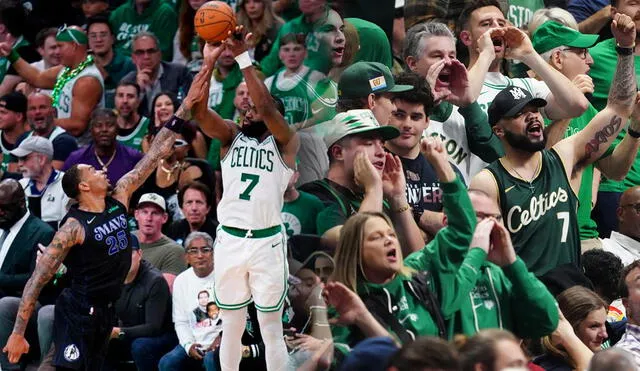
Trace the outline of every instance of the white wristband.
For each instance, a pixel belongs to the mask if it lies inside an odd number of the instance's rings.
[[[239,66],[241,70],[246,68],[250,66],[252,66],[252,61],[248,51],[246,51],[241,54],[235,57],[235,59]]]

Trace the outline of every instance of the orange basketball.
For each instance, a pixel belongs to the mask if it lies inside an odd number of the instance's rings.
[[[199,36],[208,42],[216,43],[226,39],[229,31],[234,30],[236,26],[236,20],[232,8],[226,3],[222,1],[209,1],[201,6],[197,11],[194,20],[195,29]]]

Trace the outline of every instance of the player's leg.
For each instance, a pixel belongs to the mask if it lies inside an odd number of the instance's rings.
[[[257,315],[261,333],[265,347],[265,351],[267,370],[269,371],[286,370],[287,368],[288,356],[285,341],[284,343],[282,320],[282,306],[279,310],[271,312],[263,312],[258,310]]]
[[[283,335],[282,316],[283,305],[287,290],[288,268],[286,257],[286,235],[282,232],[270,238],[255,239],[254,253],[251,258],[249,272],[249,283],[256,307],[259,325],[265,348],[266,363],[268,371],[282,370],[286,369],[288,357]]]
[[[241,308],[232,310],[221,310],[222,322],[222,338],[220,348],[220,363],[222,371],[236,371],[239,367],[242,355],[242,346],[241,339],[246,327],[247,310],[246,306]]]

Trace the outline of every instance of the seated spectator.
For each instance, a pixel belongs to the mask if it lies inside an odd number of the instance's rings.
[[[31,136],[37,136],[46,138],[51,142],[53,149],[52,166],[58,170],[62,169],[65,161],[71,153],[78,149],[78,145],[76,139],[60,127],[55,125],[55,119],[56,111],[52,104],[52,99],[47,95],[41,92],[35,92],[28,96],[27,107],[27,122],[33,131],[23,134],[19,139],[18,144]]]
[[[152,105],[152,109],[149,116],[150,122],[147,132],[142,141],[142,152],[147,152],[155,135],[172,116],[180,105],[174,93],[164,91],[159,93],[153,98]],[[191,128],[192,138],[188,142],[189,145],[190,157],[206,158],[206,143],[203,134],[193,125],[186,125]],[[188,135],[184,130],[182,135]]]
[[[196,0],[194,1],[185,1],[180,4],[178,23],[178,29],[173,39],[173,57],[172,62],[178,64],[185,65],[193,76],[199,71],[202,65],[202,49],[204,42],[195,31],[194,20],[196,12],[206,1],[204,0]]]
[[[188,91],[192,81],[192,76],[186,66],[162,61],[159,46],[159,41],[155,34],[145,31],[136,34],[133,38],[131,47],[133,55],[132,58],[137,70],[129,73],[122,78],[121,82],[137,83],[142,92],[139,113],[144,116],[151,117],[151,113],[153,109],[153,100],[156,95],[162,91],[168,91],[175,92],[181,99]]]
[[[26,195],[28,208],[32,215],[49,224],[54,230],[58,230],[58,224],[66,214],[69,199],[62,188],[62,178],[64,173],[53,168],[52,161],[54,151],[51,142],[46,138],[38,136],[31,136],[22,141],[18,147],[10,153],[18,159],[19,168],[24,177],[19,182]]]
[[[20,136],[24,134],[27,130],[26,114],[27,110],[27,99],[22,93],[13,92],[0,97],[0,148],[2,152],[2,162],[1,166],[2,170],[13,172],[17,171],[18,165],[14,158],[11,158],[10,151],[17,147]]]
[[[189,234],[197,231],[204,232],[215,238],[216,234],[217,222],[211,218],[210,214],[213,198],[210,190],[205,184],[196,181],[188,183],[179,190],[178,197],[178,201],[180,205],[184,219],[173,222],[168,229],[167,235],[178,243],[182,245]]]
[[[132,237],[132,251],[131,266],[125,280],[121,295],[114,305],[116,321],[111,333],[109,348],[106,358],[106,365],[102,370],[119,370],[119,363],[132,358],[138,370],[145,371],[156,370],[160,358],[177,344],[177,339],[172,325],[171,312],[171,295],[167,283],[160,272],[144,259],[137,238]]]
[[[112,29],[115,33],[115,48],[120,52],[128,56],[137,49],[130,49],[138,34],[142,32],[148,32],[156,34],[158,41],[155,47],[157,51],[161,51],[162,59],[167,60],[171,60],[172,56],[172,41],[177,29],[177,16],[172,5],[161,0],[129,0],[122,4],[111,13],[109,20]]]
[[[636,260],[625,267],[620,276],[619,291],[624,306],[626,310],[627,318],[627,324],[625,333],[615,347],[626,350],[634,356],[636,366],[640,368],[640,354],[638,351],[640,339],[640,313],[636,310],[640,305],[639,287],[640,283],[640,260]]]
[[[41,58],[25,36],[29,36],[28,23],[27,9],[23,5],[21,1],[15,0],[4,0],[0,6],[0,42],[8,43],[10,47],[17,52],[19,56],[29,63],[37,61]],[[3,96],[13,91],[15,87],[22,79],[15,69],[11,67],[11,63],[7,57],[0,57],[0,96]]]
[[[333,258],[325,252],[319,251],[313,253],[311,257],[313,258],[314,270],[315,274],[319,277],[322,282],[326,284],[333,273],[335,268],[335,263]]]
[[[253,60],[260,62],[270,51],[274,42],[278,36],[279,31],[284,22],[279,16],[275,14],[272,0],[263,0],[259,1],[253,0],[239,0],[237,6],[236,17],[238,25],[243,25],[247,31],[253,33],[253,37],[249,44],[249,52]]]
[[[146,117],[139,114],[138,109],[140,105],[140,89],[138,85],[134,83],[121,82],[117,87],[115,91],[115,108],[118,112],[118,116],[117,120],[118,126],[118,133],[117,140],[121,143],[130,147],[138,151],[142,151],[142,142],[144,137],[147,133],[150,120]]]
[[[56,40],[57,28],[43,28],[36,34],[35,43],[38,52],[42,58],[41,60],[31,63],[31,65],[41,70],[42,71],[58,65],[61,63],[60,47]],[[39,91],[50,96],[53,90],[46,89]]]
[[[314,195],[297,189],[295,185],[298,180],[300,173],[296,170],[289,180],[287,187],[284,193],[284,202],[282,210],[282,218],[286,231],[288,237],[299,234],[309,234],[313,235],[317,234],[316,224],[317,216],[324,208],[323,203]]]
[[[285,108],[285,113],[284,118],[290,125],[302,122],[312,117],[311,106],[314,95],[313,85],[314,87],[319,80],[323,79],[324,75],[302,64],[306,55],[305,34],[288,34],[281,37],[279,57],[284,65],[277,73],[265,80],[265,85],[269,90],[273,96],[277,97],[283,101]]]
[[[335,270],[331,279],[363,297],[368,309],[357,315],[358,321],[347,327],[332,327],[335,342],[351,345],[380,331],[372,331],[371,324],[365,321],[369,311],[376,315],[383,329],[387,329],[400,343],[406,343],[419,336],[427,335],[445,337],[444,321],[459,309],[461,299],[469,296],[479,277],[480,269],[488,251],[487,246],[476,244],[472,237],[476,221],[466,189],[449,164],[446,152],[440,143],[430,140],[425,153],[437,170],[444,192],[444,210],[450,224],[441,230],[429,244],[404,259],[398,238],[389,218],[378,212],[360,212],[347,220],[340,233],[341,237],[335,255]],[[468,251],[464,260],[450,258],[446,253],[452,242],[457,246],[475,246]],[[430,277],[426,278],[423,271],[429,271]],[[395,305],[401,300],[408,305]],[[434,285],[418,282],[428,280]]]
[[[147,261],[162,273],[166,280],[171,290],[176,276],[182,272],[187,268],[184,261],[184,251],[182,247],[162,233],[162,225],[167,221],[166,204],[164,198],[157,194],[153,193],[148,193],[141,196],[134,213],[138,226],[137,237],[140,242],[141,249],[144,253]]]
[[[618,222],[618,231],[611,231],[611,237],[602,239],[602,246],[605,251],[609,251],[620,258],[625,266],[640,258],[640,242],[637,241],[640,239],[640,230],[638,227],[638,220],[640,220],[640,186],[637,186],[629,188],[623,192],[618,206],[616,211],[616,215]]]
[[[100,68],[104,78],[104,92],[105,106],[109,108],[114,107],[114,101],[115,89],[122,78],[129,73],[137,69],[130,58],[114,48],[114,34],[112,29],[106,16],[97,16],[88,19],[87,30],[89,46],[93,52],[95,64]]]
[[[96,169],[105,171],[110,183],[114,184],[128,172],[133,169],[143,156],[143,154],[117,142],[117,117],[114,111],[110,109],[98,108],[91,114],[90,123],[90,131],[93,142],[71,153],[64,164],[63,169],[65,171],[75,164],[87,164],[92,166]]]
[[[46,245],[53,239],[54,231],[50,226],[29,213],[26,204],[25,195],[19,183],[14,180],[3,180],[0,184],[0,204],[4,210],[0,218],[0,249],[5,252],[0,263],[0,295],[3,299],[0,303],[2,318],[0,324],[0,343],[6,344],[13,327],[22,291],[35,268],[36,260],[36,254],[39,244]],[[20,365],[13,365],[8,362],[7,353],[1,353],[0,358],[0,365],[3,370],[20,369]],[[29,333],[31,344],[37,344],[35,328],[36,316],[33,315]]]
[[[636,371],[637,367],[632,353],[622,349],[614,348],[610,348],[595,354],[589,364],[588,371],[607,371],[611,370],[622,371]]]
[[[498,328],[510,331],[520,338],[538,338],[552,333],[558,325],[558,310],[553,296],[540,280],[527,270],[525,263],[516,254],[508,230],[503,223],[499,205],[485,193],[469,189],[469,195],[478,222],[471,247],[479,247],[486,251],[491,251],[480,270],[480,274],[470,295],[461,301],[460,310],[452,314],[452,318],[449,324],[449,337],[451,338],[456,334],[472,335],[483,329]],[[447,248],[449,257],[454,261],[461,261],[467,253],[466,247],[455,243]],[[451,313],[443,311],[445,317]],[[492,230],[490,234],[486,233],[488,229]]]
[[[200,310],[206,313],[207,302],[200,302],[200,294],[205,291],[209,299],[213,299],[214,282],[213,239],[204,232],[192,232],[185,241],[185,249],[188,263],[191,267],[176,277],[173,295],[172,317],[180,344],[161,358],[159,365],[160,371],[175,371],[200,369],[204,366],[207,371],[216,369],[214,361],[214,351],[219,347],[222,328],[220,317],[214,319],[203,316],[199,321],[194,310]]]
[[[581,286],[575,286],[562,292],[557,298],[559,308],[562,314],[558,328],[552,335],[544,338],[542,342],[545,354],[534,359],[534,363],[546,369],[562,370],[585,369],[594,353],[600,351],[603,343],[608,339],[605,325],[608,306],[596,293]]]
[[[340,370],[394,371],[399,370],[426,370],[436,369],[440,371],[458,371],[457,367],[448,368],[447,363],[458,365],[457,355],[448,360],[455,351],[451,345],[440,339],[429,337],[422,337],[405,345],[401,351],[390,337],[375,337],[364,340],[356,345],[340,365]],[[435,354],[437,359],[431,359],[427,354]],[[401,352],[403,357],[394,362],[395,358],[400,357]],[[420,360],[416,359],[419,354]],[[391,366],[387,367],[391,362]]]
[[[461,362],[461,371],[469,371],[484,370],[488,371],[513,370],[527,370],[528,361],[523,351],[520,346],[520,341],[511,333],[507,331],[499,329],[486,329],[465,340],[463,344],[459,347]]]

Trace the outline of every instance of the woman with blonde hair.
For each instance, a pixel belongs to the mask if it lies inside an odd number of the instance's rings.
[[[581,286],[574,286],[564,291],[556,297],[561,313],[560,323],[557,330],[550,336],[543,338],[542,343],[545,354],[535,359],[534,362],[547,370],[585,370],[594,352],[600,351],[608,337],[605,325],[607,313],[607,304],[593,291]]]
[[[243,25],[245,29],[253,34],[249,51],[254,60],[259,61],[269,53],[272,46],[284,21],[273,12],[272,0],[239,0],[236,16],[238,25]]]
[[[476,217],[466,189],[449,164],[446,151],[441,142],[429,137],[423,145],[423,153],[432,165],[441,182],[444,210],[449,222],[448,226],[442,229],[427,246],[403,259],[402,250],[391,220],[381,212],[361,212],[349,218],[342,228],[340,239],[335,255],[335,269],[330,281],[339,282],[360,296],[373,316],[402,344],[424,335],[445,337],[444,321],[446,315],[458,311],[460,302],[469,295],[479,275],[481,263],[485,260],[487,252],[480,248],[471,248],[463,260],[452,261],[447,257],[450,251],[481,245],[472,240],[476,223]],[[355,323],[350,326],[332,328],[335,341],[353,346],[364,337],[364,332]],[[488,219],[478,224],[478,230],[489,233],[493,223]],[[459,256],[457,252],[451,255]]]

